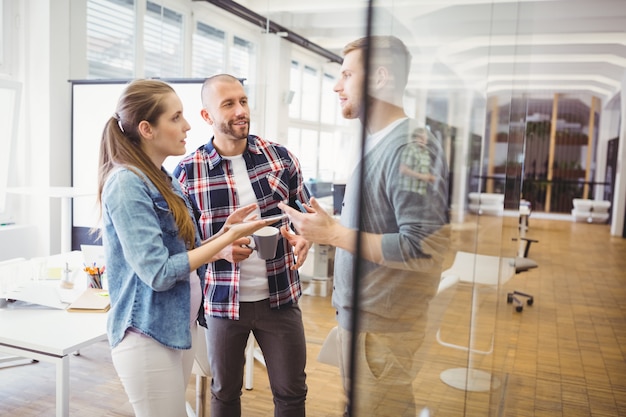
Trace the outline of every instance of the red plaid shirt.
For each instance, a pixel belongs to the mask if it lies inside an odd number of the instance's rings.
[[[184,190],[199,210],[199,224],[203,239],[209,238],[220,230],[228,217],[240,205],[230,160],[222,159],[214,147],[212,138],[207,144],[200,147],[194,152],[182,159],[174,171],[174,175],[180,182]],[[264,140],[251,134],[248,138],[248,147],[243,155],[249,176],[261,213],[261,218],[283,213],[277,206],[282,200],[295,208],[295,199],[308,202],[308,193],[304,187],[300,164],[294,155],[281,145]],[[209,316],[239,319],[239,294],[240,270],[239,266],[222,259],[208,265],[205,288],[205,311]],[[291,246],[283,237],[278,245],[276,258],[266,261],[270,298],[270,307],[276,309],[296,302],[301,294],[301,289],[298,272],[288,269],[295,261]],[[285,225],[287,220],[281,220]]]

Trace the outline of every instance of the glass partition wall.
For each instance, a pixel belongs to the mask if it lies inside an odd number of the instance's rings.
[[[487,117],[489,106],[495,106],[494,98],[488,94],[490,79],[489,57],[491,38],[514,34],[515,28],[500,22],[517,22],[517,8],[488,5],[472,25],[459,6],[427,8],[416,2],[403,12],[408,5],[374,1],[369,4],[368,82],[364,83],[365,114],[358,219],[360,232],[359,259],[354,262],[352,322],[350,366],[349,407],[353,416],[494,415],[506,404],[508,332],[499,318],[512,314],[507,301],[507,282],[516,274],[511,262],[517,252],[517,217],[505,218],[504,208],[518,209],[521,192],[525,104],[513,99],[514,92],[510,91],[510,112],[494,120]],[[396,106],[401,107],[410,120],[391,129],[376,123]],[[403,87],[402,72],[403,63],[400,45],[389,44],[388,35],[401,40],[411,57],[407,84]],[[381,235],[382,258],[372,262],[369,233]],[[402,169],[407,160],[433,177],[425,180]],[[498,179],[489,168],[498,156],[507,167],[506,173]],[[428,145],[415,144],[414,126],[426,128]],[[384,91],[389,83],[396,89],[404,87],[403,101],[394,103],[394,91]],[[445,36],[437,29],[458,25],[456,37]],[[346,280],[340,276],[334,276],[336,287]],[[499,132],[505,134],[505,142],[495,141]],[[372,148],[371,144],[378,134],[380,142]],[[427,158],[421,160],[419,154],[426,149]],[[479,21],[489,27],[476,28]],[[418,167],[421,161],[429,167]]]
[[[526,377],[511,378],[515,365],[515,308],[507,294],[515,289],[515,258],[523,253],[520,207],[523,198],[536,210],[568,212],[571,197],[590,195],[589,182],[566,195],[557,188],[572,178],[589,180],[594,136],[582,137],[596,125],[597,102],[551,93],[538,96],[525,90],[524,80],[530,80],[534,67],[520,58],[533,42],[518,40],[533,33],[536,2],[462,2],[410,1],[322,1],[313,12],[304,3],[279,0],[207,1],[250,23],[244,40],[211,13],[196,13],[198,51],[194,56],[193,77],[227,70],[246,79],[256,132],[285,144],[299,159],[310,190],[320,199],[337,199],[336,190],[342,190],[343,204],[329,204],[345,226],[358,231],[353,250],[335,249],[332,303],[337,312],[339,360],[348,413],[352,416],[496,416],[524,407],[514,388]],[[230,65],[214,69],[219,59],[205,53],[207,39],[231,49],[230,55],[219,49],[216,56],[230,56]]]
[[[514,2],[473,5],[470,16],[462,4],[410,1],[366,1],[332,5],[333,10],[298,19],[299,9],[273,0],[242,2],[268,18],[267,24],[289,41],[294,35],[281,29],[319,36],[310,38],[314,50],[318,42],[332,53],[327,66],[317,69],[302,55],[291,55],[290,86],[281,103],[288,108],[287,145],[296,153],[316,189],[321,183],[347,183],[341,215],[341,223],[359,231],[355,253],[336,248],[332,298],[337,313],[339,361],[346,398],[346,410],[353,416],[424,416],[497,415],[517,401],[508,397],[511,344],[509,326],[513,307],[506,301],[516,269],[511,262],[520,251],[518,216],[523,184],[527,100],[518,89],[492,74],[494,66],[506,67],[507,72],[521,75],[529,70],[514,60],[491,63],[491,48],[498,48],[498,56],[516,56],[515,38],[520,26],[520,6]],[[306,92],[317,85],[324,89],[321,102],[306,100]],[[266,131],[275,123],[270,112],[261,124]],[[267,91],[275,78],[285,76],[268,71]],[[320,109],[328,116],[309,121]],[[283,56],[284,51],[277,47],[269,56]],[[280,45],[274,36],[266,39],[269,45]],[[347,45],[365,36],[365,42]],[[303,112],[304,105],[316,107]]]

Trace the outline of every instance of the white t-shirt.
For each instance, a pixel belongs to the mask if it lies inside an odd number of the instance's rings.
[[[364,148],[364,154],[366,154],[370,151],[397,126],[408,118],[404,117],[393,122],[377,132],[371,133],[367,136]]]
[[[252,302],[269,298],[269,287],[267,277],[267,272],[266,261],[258,257],[256,252],[253,252],[250,257],[240,263],[240,272],[239,295],[240,301],[245,302]],[[242,155],[225,157],[223,155],[221,159],[226,159],[231,161],[240,207],[257,202],[256,196],[253,190],[248,174],[245,162]],[[257,208],[256,214],[258,219],[262,216],[260,212]]]

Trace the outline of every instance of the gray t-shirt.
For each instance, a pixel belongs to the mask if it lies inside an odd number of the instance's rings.
[[[395,332],[406,331],[427,313],[429,301],[436,293],[440,278],[443,260],[449,245],[448,184],[448,170],[443,149],[439,141],[429,132],[426,147],[431,158],[431,172],[436,180],[422,184],[427,188],[425,193],[416,192],[416,187],[407,187],[400,167],[404,160],[403,154],[411,150],[411,133],[417,126],[415,122],[408,119],[394,127],[389,134],[372,148],[357,166],[346,186],[341,222],[346,227],[376,234],[383,234],[382,249],[385,263],[380,265],[361,259],[356,263],[357,258],[348,252],[338,248],[335,255],[334,288],[332,302],[337,311],[337,319],[343,328],[350,329],[354,302],[354,277],[359,276],[359,331]]]

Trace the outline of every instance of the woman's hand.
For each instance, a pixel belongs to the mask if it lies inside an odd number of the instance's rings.
[[[244,222],[244,221],[253,220],[256,218],[256,215],[250,216],[257,208],[258,210],[258,204],[254,203],[241,207],[237,209],[232,213],[228,217],[223,227],[224,231],[228,230],[232,225]]]
[[[233,224],[226,232],[237,239],[248,236],[250,236],[255,232],[265,226],[268,226],[275,222],[275,220],[265,220],[261,219],[257,220],[246,221],[241,223]]]
[[[220,230],[209,238],[203,241],[202,244],[203,245],[211,241],[220,236],[231,228],[234,224],[242,223],[246,220],[256,219],[256,215],[250,216],[258,207],[257,203],[253,203],[246,206],[238,208],[232,213],[228,217],[226,221]]]
[[[277,221],[274,219],[264,220],[252,220],[233,223],[228,227],[224,226],[219,232],[206,241],[199,247],[188,251],[190,270],[196,270],[200,265],[220,259],[226,259],[232,262],[239,262],[248,257],[253,251],[246,246],[250,240],[247,236],[249,236],[262,227],[270,225]],[[236,219],[244,220],[255,208],[256,204],[239,209],[228,217],[230,223]]]

